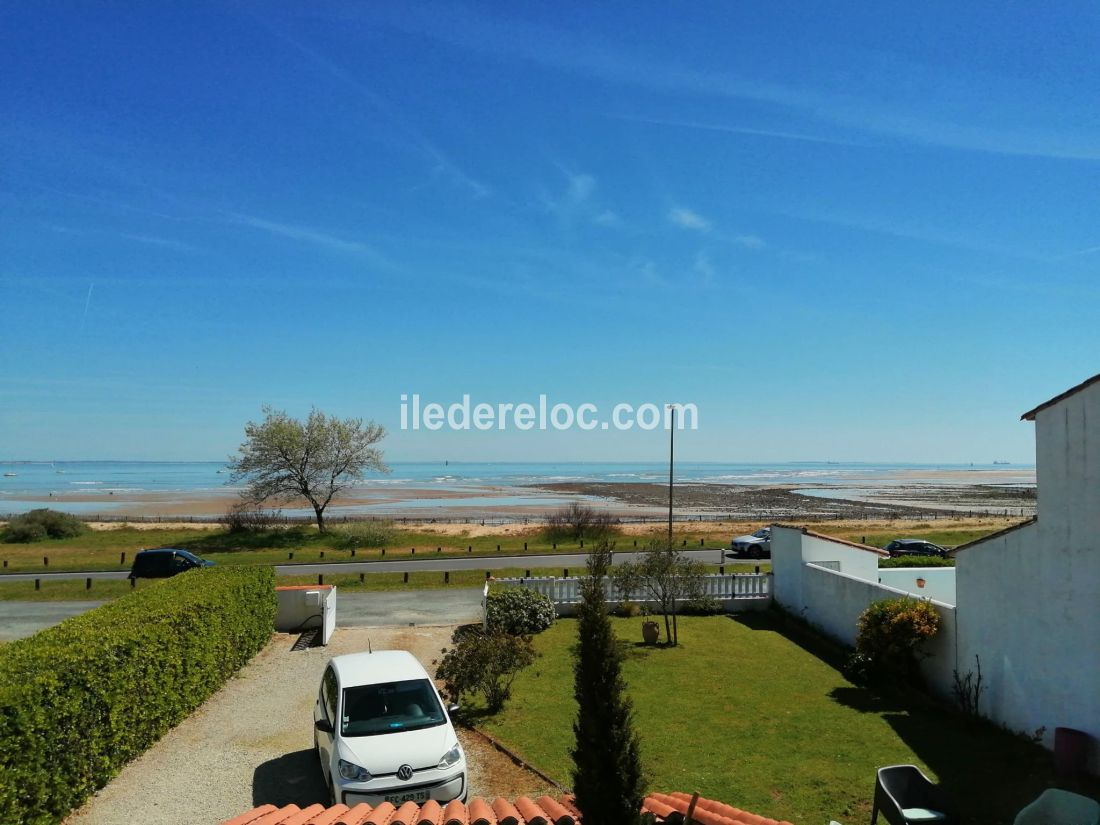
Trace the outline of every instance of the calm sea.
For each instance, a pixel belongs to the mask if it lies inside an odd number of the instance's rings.
[[[70,493],[120,493],[214,491],[232,489],[224,462],[131,462],[116,461],[58,462],[0,462],[0,497]],[[950,484],[988,482],[988,471],[998,471],[997,483],[1033,484],[1034,466],[981,464],[951,465],[800,462],[796,463],[683,463],[674,466],[678,482],[738,484],[857,485],[887,485],[918,482]],[[514,487],[555,482],[593,481],[618,483],[667,481],[668,464],[644,463],[572,463],[394,462],[389,475],[373,475],[362,482],[365,488],[391,486],[462,490],[484,487]]]

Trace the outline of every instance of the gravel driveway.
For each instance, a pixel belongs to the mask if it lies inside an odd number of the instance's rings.
[[[408,649],[431,671],[431,663],[450,640],[452,626],[400,628],[339,628],[328,647],[291,652],[294,636],[280,634],[223,689],[143,755],[123,769],[114,780],[65,821],[71,825],[126,825],[138,821],[185,825],[220,823],[263,803],[306,805],[327,800],[312,741],[312,709],[324,664],[333,655],[366,650],[368,639],[374,649]],[[520,768],[469,731],[457,730],[469,761],[471,796],[493,797],[557,793],[537,776]]]

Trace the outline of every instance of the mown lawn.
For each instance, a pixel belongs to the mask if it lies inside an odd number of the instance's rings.
[[[803,825],[819,825],[833,819],[847,824],[868,822],[876,767],[912,762],[950,787],[966,822],[1011,822],[1016,812],[1046,787],[1052,776],[1049,754],[1017,737],[986,726],[973,726],[929,703],[885,700],[851,684],[835,669],[779,630],[781,620],[768,613],[730,617],[680,618],[680,648],[641,647],[640,619],[613,619],[626,652],[625,675],[633,701],[650,790],[694,792],[766,816]],[[565,785],[570,785],[571,726],[575,712],[571,653],[576,631],[575,620],[562,620],[535,639],[542,658],[517,678],[511,701],[499,716],[478,720],[479,725]]]

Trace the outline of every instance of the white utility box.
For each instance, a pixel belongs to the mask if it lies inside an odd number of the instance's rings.
[[[315,628],[321,628],[320,639],[321,644],[327,645],[336,626],[336,587],[329,585],[281,586],[275,588],[278,601],[278,606],[275,622],[275,630],[281,632],[298,633]]]

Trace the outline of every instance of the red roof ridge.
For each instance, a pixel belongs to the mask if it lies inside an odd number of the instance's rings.
[[[467,804],[455,799],[442,807],[437,801],[428,801],[421,805],[408,801],[396,809],[391,803],[383,803],[375,807],[361,803],[349,808],[341,804],[327,807],[314,803],[304,809],[292,803],[280,808],[270,804],[262,805],[223,823],[223,825],[583,825],[583,817],[576,805],[575,798],[568,795],[558,799],[542,795],[534,801],[523,795],[511,802],[498,796],[490,802],[481,798],[471,798]],[[699,825],[788,825],[715,801],[699,797],[693,815]],[[653,815],[656,825],[681,825],[693,796],[681,792],[666,794],[656,792],[646,795],[641,812]]]
[[[1054,405],[1100,381],[1100,374],[1097,374],[1074,386],[1060,394],[1039,405],[1025,413],[1021,416],[1021,420],[1025,420],[1034,421],[1037,413],[1046,409]]]
[[[875,553],[876,555],[888,557],[889,553],[882,549],[810,530],[808,527],[791,524],[777,523],[771,526],[798,530],[803,534],[845,545],[858,549]]]
[[[1037,523],[1039,517],[1033,516],[1018,523],[994,532],[982,537],[963,544],[956,547],[950,551],[952,555],[960,551],[1002,536],[1032,524]]]

